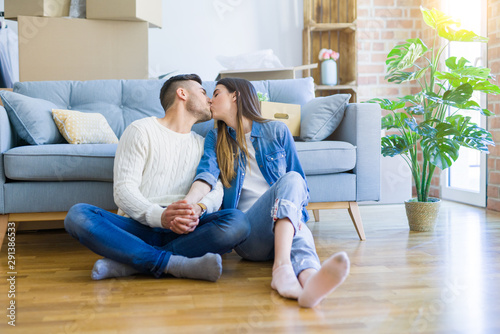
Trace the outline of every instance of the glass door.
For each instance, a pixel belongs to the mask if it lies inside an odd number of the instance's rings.
[[[486,207],[486,191],[487,155],[478,151],[463,147],[461,147],[458,160],[447,170],[441,174],[442,198],[461,202],[482,207]],[[480,0],[471,5],[470,0],[446,0],[445,12],[454,18],[458,18],[462,21],[461,29],[471,30],[483,36],[487,36],[487,5],[486,0]],[[448,49],[448,57],[452,56],[463,57],[471,62],[474,66],[487,66],[487,43],[468,43],[452,42]],[[462,114],[471,117],[471,122],[475,123],[486,129],[486,117],[475,111],[461,111]],[[487,108],[487,103],[486,94],[474,92],[474,100],[480,104],[482,108]]]

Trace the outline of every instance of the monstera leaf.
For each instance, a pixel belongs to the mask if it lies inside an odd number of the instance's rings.
[[[446,66],[451,70],[458,70],[464,68],[465,68],[466,64],[471,62],[462,57],[457,61],[457,57],[453,56],[454,57],[450,57],[447,59],[445,61]]]
[[[423,122],[419,124],[414,117],[410,119],[405,120],[406,123],[410,129],[418,134],[423,137],[434,137],[436,136],[438,131],[432,126],[432,124],[435,120],[431,120]]]
[[[442,104],[454,107],[457,107],[461,105],[465,105],[469,101],[472,96],[473,90],[471,84],[465,83],[458,87],[448,90],[441,96],[435,93],[431,92],[424,94],[427,99],[437,104]]]
[[[400,97],[400,101],[410,102],[413,104],[421,104],[423,100],[423,95],[422,93],[418,93],[414,95],[407,95],[401,98]]]
[[[482,42],[486,43],[489,39],[485,37],[480,36],[471,31],[465,30],[455,30],[450,27],[446,26],[439,26],[437,30],[438,30],[438,35],[450,41],[463,42]]]
[[[460,26],[460,21],[454,19],[450,16],[445,15],[444,13],[434,8],[431,10],[426,9],[421,6],[420,8],[423,15],[424,20],[427,25],[433,29],[437,29],[438,27],[447,26],[453,25]]]
[[[405,107],[405,110],[409,113],[415,115],[420,115],[425,113],[425,109],[421,104],[417,105]]]
[[[466,103],[461,105],[457,105],[456,107],[461,110],[473,110],[477,111],[486,116],[492,116],[495,114],[487,109],[481,108],[481,106],[476,102],[472,100],[467,102]]]
[[[464,104],[468,101],[469,101],[472,96],[473,90],[471,85],[467,83],[466,83],[454,89],[446,91],[443,95],[443,102],[449,105],[455,106],[456,105]]]
[[[403,101],[392,101],[388,99],[383,99],[375,98],[368,101],[366,102],[371,103],[378,103],[383,110],[388,110],[392,111],[403,108],[405,106],[405,102]]]
[[[400,83],[407,82],[415,80],[422,78],[430,67],[430,65],[414,72],[397,71],[389,74],[385,77],[388,81],[388,82],[400,84]]]
[[[390,52],[387,57],[386,63],[388,66],[388,72],[391,73],[397,71],[402,71],[413,66],[416,60],[423,56],[429,50],[427,47],[420,39],[416,38],[417,39],[408,39],[406,43],[395,46]]]
[[[382,117],[382,129],[391,130],[389,129],[398,128],[404,128],[408,129],[407,126],[406,120],[409,118],[408,115],[403,112],[395,112]]]
[[[440,11],[434,8],[432,10],[428,10],[422,7],[421,6],[421,10],[425,23],[430,27],[438,31],[438,35],[450,41],[469,42],[487,42],[488,38],[483,37],[479,36],[472,31],[464,30],[455,30],[449,26],[455,25],[454,26],[460,27],[460,21],[456,20]]]
[[[478,91],[482,91],[483,93],[490,94],[500,94],[500,88],[496,85],[493,84],[488,81],[482,81],[480,82],[476,82],[473,86],[473,90]]]
[[[454,74],[459,76],[457,77],[467,77],[475,79],[480,79],[485,80],[491,78],[490,74],[491,70],[488,68],[471,66],[469,61],[462,57],[457,62],[457,57],[449,57],[445,62],[446,66],[452,71],[448,73]],[[449,72],[439,72],[437,73],[444,74]]]
[[[435,127],[436,132],[429,136],[425,137],[420,141],[424,157],[433,165],[441,169],[445,169],[451,166],[452,164],[458,157],[460,145],[452,138],[460,133],[452,124],[445,122],[440,122]]]
[[[410,146],[403,136],[397,135],[390,135],[388,136],[382,137],[381,142],[381,152],[383,156],[388,156],[392,157],[398,155],[407,153],[411,145]]]
[[[457,130],[458,134],[453,139],[462,146],[486,152],[488,152],[488,145],[494,145],[491,133],[473,123],[470,123],[471,116],[456,115],[446,117],[446,121]]]
[[[425,110],[422,104],[423,100],[423,94],[419,93],[418,94],[412,95],[407,95],[401,98],[400,99],[401,102],[408,102],[412,104],[413,105],[407,106],[404,109],[408,114],[413,115],[417,115],[422,114],[426,111]]]
[[[421,145],[423,152],[423,154],[431,164],[441,169],[442,170],[450,167],[458,158],[460,145],[452,139],[446,138],[431,137],[427,137],[421,141]]]

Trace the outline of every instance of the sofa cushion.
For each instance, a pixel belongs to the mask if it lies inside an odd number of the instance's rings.
[[[116,144],[84,144],[80,145],[62,144],[55,145],[29,146],[22,146],[11,149],[4,153],[4,165],[7,178],[14,180],[51,181],[74,181],[83,180],[112,182],[114,158],[117,146]],[[321,142],[296,142],[298,154],[306,175],[316,175],[338,173],[353,170],[356,160],[356,148],[349,143],[338,141],[323,141]]]
[[[113,196],[113,182],[85,181],[75,181],[61,182],[53,181],[51,182],[9,182],[4,185],[5,193],[9,195],[5,199],[5,212],[12,213],[43,212],[57,212],[68,211],[74,205],[78,203],[85,203],[97,206],[106,210],[115,210],[117,209]]]
[[[0,95],[7,113],[12,124],[19,137],[30,144],[35,145],[63,143],[65,139],[62,137],[52,119],[51,110],[57,106],[53,103],[42,99],[29,97],[24,95],[8,91],[2,91]]]
[[[345,172],[354,169],[356,162],[356,147],[349,143],[340,141],[323,141],[319,142],[296,142],[296,146],[299,158],[306,175],[319,175]]]
[[[4,152],[4,164],[6,177],[13,180],[50,181],[76,181],[80,180],[93,181],[102,181],[113,182],[113,167],[117,144],[83,144],[79,145],[63,144],[56,144],[54,145],[26,146],[17,147]]]
[[[350,173],[335,173],[337,174],[319,175],[311,175],[307,177],[307,181],[310,191],[310,203],[319,202],[353,201],[357,201],[356,192],[356,174]]]
[[[333,133],[343,119],[345,108],[351,96],[350,94],[338,94],[330,96],[315,98],[304,105],[301,111],[301,124],[300,139],[307,141],[319,141],[323,140]]]
[[[291,80],[268,80],[268,95],[271,102],[275,102],[297,104],[304,106],[315,97],[314,85],[314,81],[312,77],[306,77],[308,78],[303,78]],[[256,89],[264,94],[265,91]],[[257,82],[252,82],[255,87]]]
[[[69,144],[107,144],[118,143],[118,139],[110,127],[103,115],[99,113],[84,113],[74,110],[70,110],[52,109],[52,116],[60,132]]]

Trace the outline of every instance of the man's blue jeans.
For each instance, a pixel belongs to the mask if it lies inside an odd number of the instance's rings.
[[[234,209],[223,210],[206,215],[201,219],[196,229],[191,233],[180,235],[175,233],[168,229],[148,227],[130,218],[117,215],[89,204],[77,204],[70,209],[65,220],[65,228],[67,232],[95,253],[118,262],[132,266],[140,272],[152,274],[156,277],[161,277],[167,265],[171,255],[179,255],[189,257],[200,257],[207,253],[226,253],[246,239],[250,232],[250,226],[245,216],[241,211]]]

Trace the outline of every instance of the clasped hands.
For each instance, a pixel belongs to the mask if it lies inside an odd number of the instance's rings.
[[[167,206],[167,207],[163,212],[161,218],[161,223],[164,228],[169,229],[178,234],[187,234],[194,231],[197,226],[199,222],[199,218],[201,213],[201,207],[196,204],[190,204],[185,200],[180,200]]]

